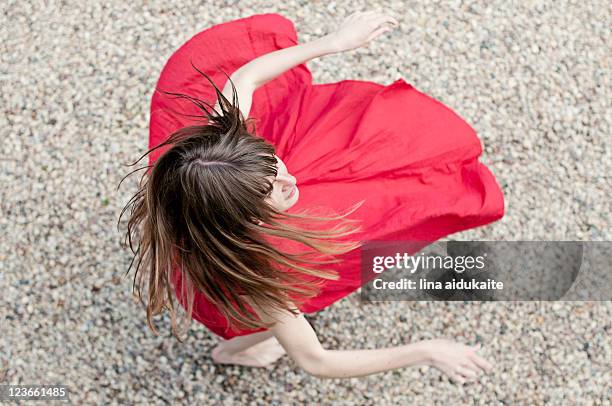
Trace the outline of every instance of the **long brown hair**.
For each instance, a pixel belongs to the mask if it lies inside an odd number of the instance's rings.
[[[335,255],[344,254],[361,246],[361,242],[339,240],[362,230],[358,220],[346,218],[364,202],[359,202],[343,214],[332,216],[312,215],[312,208],[296,213],[281,212],[264,201],[272,190],[272,180],[277,174],[275,147],[256,133],[252,118],[245,120],[239,109],[234,83],[225,73],[232,85],[232,103],[226,98],[209,77],[194,66],[213,86],[218,97],[221,113],[203,101],[191,96],[157,90],[163,93],[190,100],[202,110],[206,124],[187,126],[171,134],[167,140],[142,155],[133,165],[158,148],[168,148],[154,163],[135,170],[122,179],[141,169],[147,169],[140,180],[139,189],[122,210],[118,220],[131,207],[125,239],[134,255],[127,273],[137,259],[132,290],[144,306],[143,293],[147,285],[147,322],[151,330],[157,334],[151,318],[167,309],[170,314],[173,334],[181,341],[174,304],[173,271],[180,269],[182,283],[180,288],[187,303],[187,321],[192,318],[194,289],[202,293],[223,315],[231,326],[242,328],[269,328],[272,324],[265,323],[249,310],[243,294],[261,309],[297,311],[288,302],[299,304],[318,294],[324,279],[339,279],[332,269],[316,269],[320,265],[339,262]],[[311,248],[301,253],[291,253],[280,250],[268,241],[269,237],[292,240]],[[321,229],[290,225],[291,221],[302,221],[305,225],[338,223],[333,228]],[[278,271],[278,263],[288,267],[289,271]],[[310,258],[322,255],[331,259]],[[138,249],[134,249],[133,241],[138,241]],[[209,106],[214,114],[203,106]]]

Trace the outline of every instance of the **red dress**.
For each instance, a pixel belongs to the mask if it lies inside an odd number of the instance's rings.
[[[504,198],[493,174],[478,160],[483,148],[475,131],[451,109],[400,79],[388,85],[358,80],[343,80],[337,83],[313,84],[311,73],[304,63],[287,71],[255,91],[249,117],[257,117],[257,133],[276,146],[276,153],[285,163],[290,173],[296,177],[300,193],[298,202],[287,211],[296,211],[316,205],[342,211],[364,198],[366,202],[349,217],[362,219],[363,231],[360,240],[437,240],[450,234],[496,221],[504,215]],[[157,89],[191,95],[214,105],[216,95],[210,83],[191,67],[190,60],[199,69],[211,77],[220,90],[227,80],[220,70],[230,75],[240,66],[261,55],[298,44],[296,31],[292,21],[276,13],[255,15],[216,25],[197,34],[175,51],[166,64],[157,83]],[[191,119],[174,113],[202,115],[195,105],[184,99],[174,99],[156,91],[151,103],[149,148],[156,146],[181,127],[195,124]],[[340,280],[326,282],[320,295],[307,302],[301,309],[305,314],[321,310],[353,292],[361,286],[359,249],[344,255],[342,264],[330,266],[339,272]],[[224,319],[212,304],[196,292],[193,317],[219,336],[229,338],[262,330],[229,331]],[[158,150],[149,156],[151,164],[163,151]],[[174,282],[180,282],[178,271]]]

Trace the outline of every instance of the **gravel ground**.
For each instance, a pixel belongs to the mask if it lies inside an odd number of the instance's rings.
[[[0,383],[67,384],[74,404],[126,403],[283,404],[294,402],[353,404],[611,404],[611,307],[609,302],[510,303],[412,302],[361,304],[356,294],[311,318],[325,346],[332,348],[370,348],[425,338],[444,337],[484,342],[483,354],[496,364],[495,370],[474,384],[457,386],[430,367],[397,370],[360,379],[318,380],[302,372],[286,356],[268,371],[211,364],[209,353],[216,341],[203,327],[193,324],[188,341],[181,345],[170,336],[168,318],[158,320],[162,334],[155,338],[145,325],[145,313],[130,297],[130,280],[122,278],[131,258],[116,227],[119,211],[136,190],[135,175],[117,191],[117,184],[146,146],[149,102],[158,74],[170,53],[193,35],[211,25],[257,13],[278,12],[294,20],[302,43],[325,33],[354,9],[365,9],[364,2],[332,1],[150,2],[146,1],[4,1],[1,6],[0,130],[3,140],[0,173],[1,288]],[[366,7],[387,8],[400,20],[401,27],[361,49],[308,62],[316,84],[353,78],[388,83],[400,77],[453,108],[477,130],[485,148],[483,160],[497,176],[506,195],[507,215],[496,224],[453,235],[457,239],[522,240],[611,240],[610,70],[610,5],[604,1],[445,2],[377,1]]]

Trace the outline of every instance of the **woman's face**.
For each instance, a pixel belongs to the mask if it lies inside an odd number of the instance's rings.
[[[273,189],[270,195],[265,200],[279,211],[284,211],[293,206],[297,202],[299,195],[299,190],[296,185],[296,179],[294,176],[290,175],[285,164],[276,154],[278,172],[277,176],[273,181]]]

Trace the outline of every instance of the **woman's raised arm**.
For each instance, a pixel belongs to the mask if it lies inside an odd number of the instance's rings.
[[[261,56],[247,63],[232,73],[230,77],[236,90],[239,108],[245,119],[249,117],[252,101],[252,96],[255,90],[260,86],[273,79],[287,70],[310,59],[329,53],[333,52],[329,41],[326,37],[322,37],[314,41],[278,50]],[[223,89],[222,93],[228,100],[232,100],[232,85],[228,79]],[[220,111],[218,100],[214,107],[215,110]]]
[[[329,36],[324,36],[310,42],[296,45],[271,52],[254,59],[239,68],[236,73],[242,77],[248,79],[256,89],[290,69],[311,59],[336,52],[333,44],[330,40]]]
[[[248,118],[250,112],[253,92],[259,87],[290,69],[309,60],[325,55],[347,51],[363,46],[383,33],[392,30],[387,24],[398,25],[397,20],[385,12],[368,11],[366,12],[355,12],[344,19],[334,31],[308,43],[300,44],[274,51],[260,56],[243,65],[231,74],[231,78],[236,88],[239,106],[244,118]],[[232,89],[231,84],[228,80],[222,92],[225,97],[232,101]],[[218,100],[214,107],[216,111],[219,106]]]
[[[364,45],[381,34],[391,29],[384,24],[388,23],[398,25],[397,21],[387,13],[374,11],[366,12],[355,12],[344,19],[334,31],[310,42],[277,50],[261,56],[240,67],[237,71],[242,76],[250,79],[256,88],[275,78],[286,71],[298,65],[320,56],[351,50]]]

